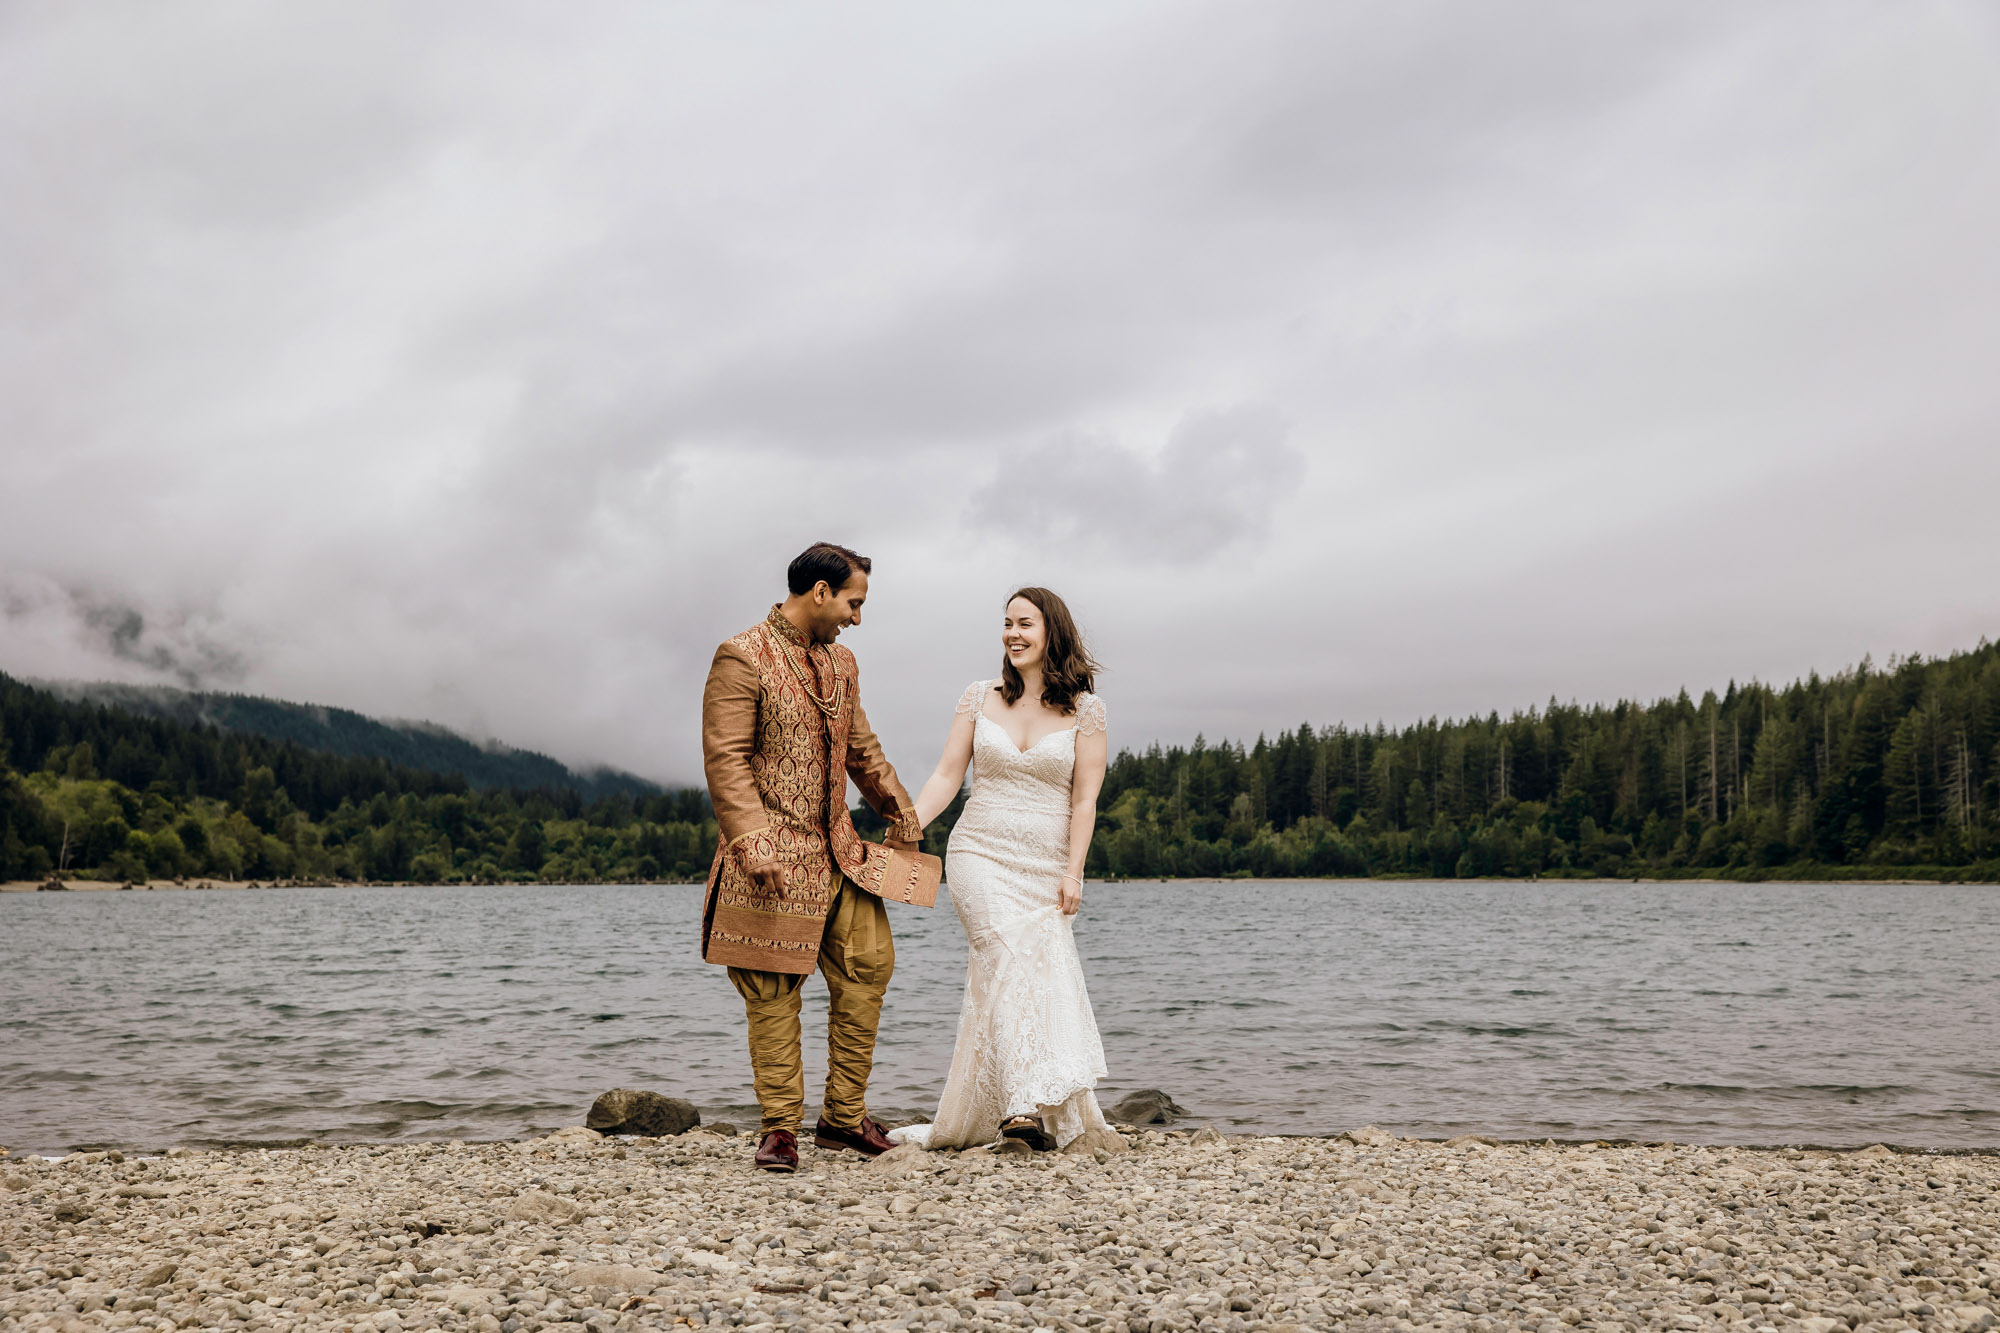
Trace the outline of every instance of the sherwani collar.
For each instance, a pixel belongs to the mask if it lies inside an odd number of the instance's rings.
[[[777,639],[780,649],[788,659],[798,684],[830,722],[841,713],[845,705],[848,683],[828,646],[814,643],[782,614],[781,604],[774,604],[766,620],[766,626]]]
[[[809,650],[816,646],[782,613],[782,603],[774,603],[767,617],[766,624],[789,644],[798,648]]]

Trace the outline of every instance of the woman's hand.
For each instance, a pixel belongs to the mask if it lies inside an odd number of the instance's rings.
[[[1082,887],[1080,879],[1073,875],[1064,874],[1059,885],[1059,906],[1064,915],[1073,916],[1079,912],[1082,900]]]

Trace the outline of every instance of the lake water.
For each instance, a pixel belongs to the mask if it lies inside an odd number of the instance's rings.
[[[1112,1073],[1102,1093],[1162,1087],[1202,1122],[1233,1132],[1326,1133],[1371,1122],[1406,1134],[2000,1148],[2000,890],[1985,887],[1185,881],[1092,885],[1077,933]],[[311,889],[0,895],[0,1141],[17,1151],[281,1141],[513,1137],[580,1121],[595,1093],[617,1085],[690,1097],[709,1116],[754,1126],[741,1004],[722,971],[696,959],[697,886]],[[878,1116],[924,1115],[935,1104],[949,1060],[964,970],[964,941],[947,902],[932,910],[893,907],[900,960],[885,1012],[871,1101]],[[809,1086],[823,1077],[824,988],[808,983]]]

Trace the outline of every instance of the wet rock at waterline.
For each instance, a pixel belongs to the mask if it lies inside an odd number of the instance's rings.
[[[1107,1119],[1115,1123],[1130,1125],[1167,1124],[1187,1114],[1186,1110],[1175,1102],[1166,1092],[1156,1089],[1146,1089],[1129,1094],[1105,1112]]]
[[[699,1113],[691,1102],[649,1091],[616,1089],[598,1096],[586,1116],[585,1126],[605,1134],[669,1137],[681,1134],[701,1124]]]

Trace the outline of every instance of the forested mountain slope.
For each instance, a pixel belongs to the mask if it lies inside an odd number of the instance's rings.
[[[498,744],[481,744],[433,723],[381,721],[347,709],[295,703],[255,696],[108,683],[104,682],[36,682],[62,698],[107,705],[125,712],[191,724],[205,724],[292,743],[329,754],[383,760],[401,767],[462,775],[473,788],[573,788],[587,799],[609,794],[650,795],[659,792],[659,785],[632,774],[608,769],[578,772],[545,755]]]
[[[42,877],[53,872],[119,880],[188,876],[394,880],[537,878],[690,878],[705,870],[715,836],[701,792],[614,793],[589,800],[571,785],[476,789],[464,775],[312,749],[293,741],[75,700],[0,675],[0,880]]]

